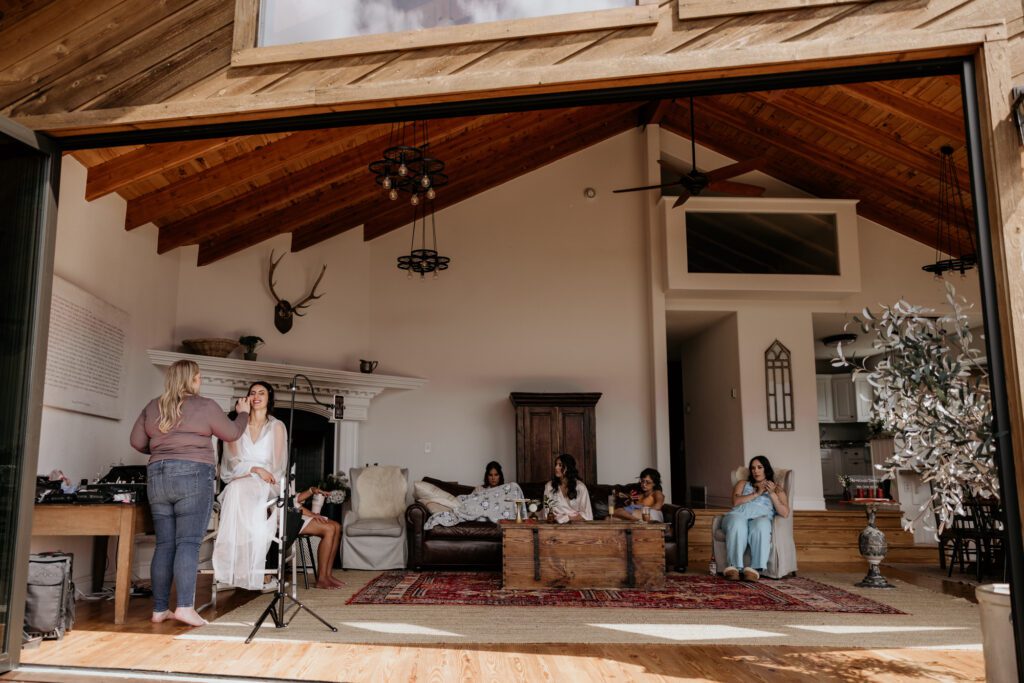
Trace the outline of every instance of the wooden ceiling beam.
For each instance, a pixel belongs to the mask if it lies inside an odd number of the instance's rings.
[[[643,126],[660,124],[667,114],[675,104],[674,99],[663,99],[659,100],[653,100],[641,107],[638,113],[638,125]]]
[[[333,148],[336,154],[344,153],[372,140],[383,140],[387,135],[390,127],[386,126],[369,126],[352,129],[332,129],[296,132],[285,136],[129,201],[126,215],[125,228],[129,229],[160,220],[200,201],[239,186],[255,183],[260,177],[328,148]]]
[[[506,164],[509,150],[530,149],[543,144],[554,130],[560,126],[575,127],[583,115],[583,109],[571,109],[505,116],[457,141],[450,141],[438,155],[447,162],[446,171],[454,184],[463,182],[483,167]],[[338,233],[362,224],[381,212],[406,212],[407,222],[413,210],[403,198],[402,204],[373,201],[361,210],[354,210],[345,221],[336,226]],[[293,250],[297,251],[337,234],[330,229],[324,232],[303,228],[293,234]],[[439,189],[435,206],[454,190],[450,185]],[[380,193],[370,184],[371,199],[382,199]],[[590,108],[589,115],[600,120],[603,109],[598,112]]]
[[[762,156],[765,149],[774,150],[774,155],[795,155],[804,158],[807,162],[869,191],[894,198],[912,208],[928,213],[936,211],[937,205],[931,203],[915,188],[909,186],[890,176],[881,176],[877,170],[847,158],[834,158],[824,151],[815,147],[782,127],[738,113],[731,107],[721,105],[714,97],[702,98],[700,109],[713,113],[716,119],[744,132],[757,141],[757,147],[746,150],[743,157]],[[708,139],[700,129],[702,117],[698,117],[698,140],[702,143]]]
[[[886,134],[879,128],[865,124],[855,119],[835,112],[793,91],[788,91],[787,96],[769,100],[757,92],[746,95],[769,105],[773,108],[862,146],[882,156],[907,166],[911,171],[939,180],[939,156],[926,153],[918,147],[911,146],[898,137]],[[958,173],[963,176],[967,173],[966,166],[958,162]]]
[[[966,138],[962,114],[954,114],[929,103],[913,98],[909,98],[898,90],[885,84],[877,83],[859,83],[833,86],[860,101],[896,116],[925,127],[947,138],[949,143],[958,146],[963,144]]]
[[[388,208],[389,203],[364,165],[352,165],[347,175],[305,197],[239,224],[206,234],[201,240],[201,259],[212,261],[240,250],[278,234],[295,231],[317,220],[317,229],[336,229],[336,234],[361,224],[365,217]],[[433,135],[431,145],[449,164],[447,170],[463,161],[470,166],[481,163],[490,155],[502,152],[489,149],[494,145],[502,145],[514,129],[510,126],[528,127],[542,121],[547,114],[536,112],[529,116],[504,114],[490,116],[473,122],[472,129],[464,128],[446,138]],[[334,224],[323,224],[318,220],[328,214],[334,216]],[[374,148],[374,158],[378,158],[383,146]],[[338,212],[339,203],[346,210]]]
[[[317,191],[334,183],[344,191],[348,183],[363,175],[372,183],[367,168],[369,163],[379,157],[387,135],[358,145],[346,153],[334,156],[258,187],[238,197],[233,197],[213,207],[161,226],[157,252],[162,253],[174,248],[203,241],[213,235],[244,224],[304,197],[314,195]],[[461,132],[467,128],[484,125],[490,117],[467,117],[447,120],[432,126],[432,140],[439,141],[449,135]]]
[[[238,143],[241,139],[236,137],[168,143],[163,143],[144,146],[105,162],[89,168],[84,199],[91,201],[149,177],[166,171],[210,152]]]
[[[913,215],[934,216],[935,207],[920,202],[910,211],[895,211],[873,201],[854,189],[862,184],[857,174],[846,169],[836,173],[833,166],[824,170],[815,164],[814,154],[800,153],[790,148],[790,140],[777,138],[758,130],[749,120],[733,115],[717,115],[715,125],[729,129],[728,134],[720,134],[705,126],[696,133],[702,145],[731,158],[740,158],[750,155],[752,150],[766,158],[765,172],[815,196],[859,199],[857,211],[861,215],[910,238],[929,245],[934,241],[934,235],[927,237],[933,230],[932,222],[922,223]],[[887,197],[884,186],[871,189]],[[796,165],[788,163],[794,156],[802,160]],[[715,114],[725,114],[717,110]]]
[[[610,119],[599,120],[591,124],[582,126],[568,134],[560,136],[554,131],[543,149],[527,149],[499,165],[494,165],[466,178],[466,182],[447,195],[443,205],[438,206],[437,210],[450,206],[562,158],[570,155],[620,133],[635,127],[635,113],[628,111]],[[409,216],[398,213],[383,213],[375,216],[364,225],[364,240],[372,240],[410,223]]]

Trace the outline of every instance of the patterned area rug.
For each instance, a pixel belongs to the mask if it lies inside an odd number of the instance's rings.
[[[740,610],[872,614],[905,614],[899,610],[838,588],[802,577],[775,581],[763,580],[755,583],[735,582],[707,575],[667,575],[666,588],[660,591],[592,589],[502,590],[500,573],[484,572],[413,572],[397,570],[385,572],[371,581],[348,600],[347,604],[398,605],[423,605],[619,607],[626,608]]]

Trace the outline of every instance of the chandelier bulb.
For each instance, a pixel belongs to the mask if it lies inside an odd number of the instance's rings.
[[[421,183],[422,187],[426,188],[430,187],[431,183],[431,181],[429,175],[424,175],[421,180]]]
[[[413,274],[411,269],[407,271],[407,279],[409,280],[413,279]]]
[[[398,170],[398,174],[403,177],[407,176],[408,174],[408,167],[403,163],[399,166]]]
[[[397,190],[393,188],[389,191],[388,195],[390,199],[390,200],[394,201],[398,199],[399,194]]]
[[[433,273],[433,279],[435,279],[435,280],[439,278],[439,273],[436,269]]]
[[[415,193],[411,195],[410,200],[411,205],[415,206],[419,205],[420,201],[420,199],[419,195]]]
[[[382,187],[387,190],[391,189],[393,185],[392,179],[388,176],[385,176],[382,182]]]
[[[436,193],[434,189],[430,187],[426,193],[426,197],[431,200],[432,200],[436,197]]]

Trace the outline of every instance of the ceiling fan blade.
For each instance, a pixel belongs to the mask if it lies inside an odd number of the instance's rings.
[[[741,196],[758,197],[763,196],[766,190],[764,187],[734,181],[722,180],[710,182],[707,188],[710,191],[724,193]]]
[[[673,205],[673,208],[679,207],[683,204],[692,196],[691,193],[684,189]]]
[[[679,184],[678,180],[673,182],[656,185],[628,188],[613,190],[613,193],[619,193],[630,192],[662,188],[674,186]]]
[[[714,170],[707,173],[709,180],[713,182],[717,180],[725,180],[757,169],[763,165],[766,161],[764,157],[757,157],[725,166]]]

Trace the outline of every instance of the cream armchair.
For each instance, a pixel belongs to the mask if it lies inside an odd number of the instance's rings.
[[[375,466],[366,468],[351,468],[350,473],[350,497],[343,521],[342,566],[346,569],[366,569],[370,570],[405,568],[407,557],[406,528],[404,517],[405,510],[410,501],[408,477],[408,469],[391,466]]]
[[[790,514],[786,517],[777,515],[773,518],[771,548],[764,576],[777,579],[797,574],[797,562],[793,530],[793,502],[794,474],[792,470],[780,469],[775,471],[775,481],[786,492],[790,507]],[[719,573],[728,565],[724,531],[720,528],[723,516],[719,515],[713,519],[712,529],[714,557]],[[747,467],[739,467],[732,475],[733,484],[747,477]],[[749,563],[749,549],[745,554],[745,562]]]

